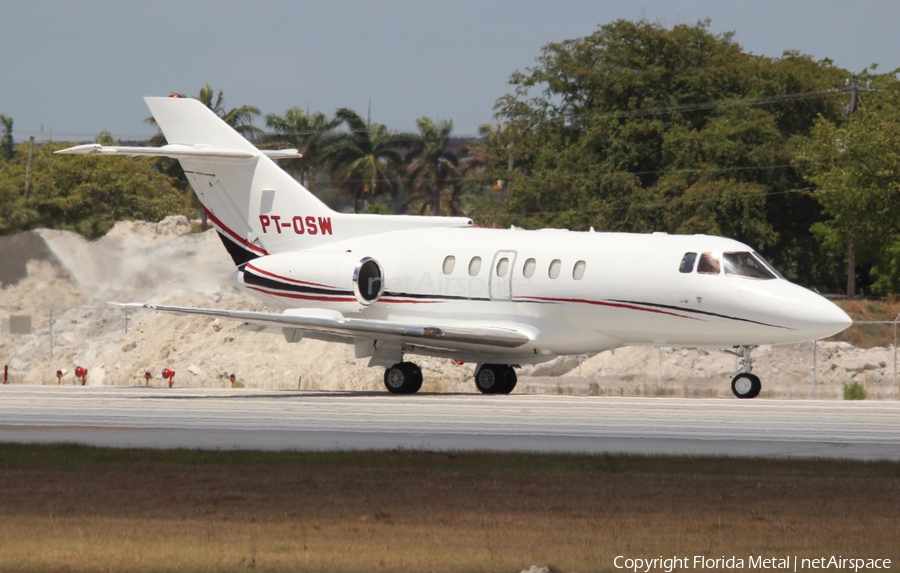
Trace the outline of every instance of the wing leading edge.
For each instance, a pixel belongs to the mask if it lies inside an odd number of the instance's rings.
[[[346,318],[336,311],[322,310],[291,310],[283,314],[247,311],[240,311],[134,303],[130,304],[110,303],[116,306],[127,308],[143,308],[176,314],[195,315],[235,320],[266,327],[276,327],[348,337],[412,342],[417,341],[427,342],[429,346],[455,350],[458,344],[465,344],[498,348],[518,348],[531,340],[527,335],[516,330],[494,327],[433,326],[398,323],[380,320]]]

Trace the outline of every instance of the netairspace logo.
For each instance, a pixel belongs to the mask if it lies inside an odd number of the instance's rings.
[[[618,555],[614,560],[614,567],[638,573],[648,573],[652,571],[662,571],[670,573],[676,570],[695,570],[751,569],[756,570],[765,569],[795,571],[814,570],[851,570],[855,572],[891,568],[891,560],[880,558],[846,558],[842,556],[834,556],[814,558],[802,558],[787,555],[782,557],[749,556],[745,558],[733,556],[709,557],[705,556],[681,557],[677,556],[667,557],[661,556],[654,558],[632,558]]]

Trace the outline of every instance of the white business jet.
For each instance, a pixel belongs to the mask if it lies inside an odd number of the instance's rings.
[[[308,338],[353,344],[356,358],[369,358],[369,366],[385,366],[384,384],[391,393],[415,393],[422,385],[422,372],[408,355],[427,355],[476,364],[475,384],[482,393],[510,393],[516,384],[515,366],[545,362],[557,356],[598,352],[628,345],[723,348],[741,357],[742,367],[732,380],[732,390],[738,398],[753,398],[761,391],[760,379],[752,373],[751,349],[758,345],[800,342],[831,336],[850,326],[851,320],[841,309],[822,297],[788,281],[750,247],[730,239],[700,235],[637,234],[476,228],[469,218],[347,214],[334,212],[275,164],[272,159],[298,156],[296,151],[260,151],[197,100],[173,97],[145,99],[169,144],[159,148],[81,145],[57,153],[120,156],[163,156],[178,159],[237,268],[235,279],[246,291],[281,312],[251,312],[155,305],[134,305],[167,312],[240,320],[251,330],[277,332],[293,343]]]

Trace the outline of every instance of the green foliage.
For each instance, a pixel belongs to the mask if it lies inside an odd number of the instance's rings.
[[[356,112],[347,108],[339,108],[335,114],[335,120],[347,126],[347,131],[328,135],[321,141],[320,156],[322,162],[328,166],[329,174],[336,185],[352,198],[354,212],[359,212],[361,203],[384,193],[397,194],[403,158],[399,149],[411,145],[411,139],[409,135],[392,132],[385,125],[365,120]]]
[[[13,130],[13,119],[0,113],[0,125],[2,125],[2,135],[0,135],[0,158],[8,161],[13,158],[14,153]]]
[[[495,159],[467,180],[467,187],[476,193],[495,194],[495,181],[504,180],[502,202],[472,201],[489,209],[476,215],[498,225],[547,226],[633,232],[657,231],[722,234],[744,241],[763,251],[789,278],[822,285],[830,270],[817,265],[818,245],[808,229],[824,218],[814,198],[798,190],[809,185],[791,164],[791,149],[808,134],[817,117],[839,118],[839,103],[835,98],[786,96],[838,86],[846,73],[824,62],[791,51],[776,60],[745,53],[730,34],[711,35],[707,22],[666,28],[652,23],[619,21],[600,27],[592,36],[545,45],[535,67],[510,76],[514,92],[499,99],[495,106],[500,124],[485,141]]]
[[[858,382],[855,381],[851,383],[843,385],[843,396],[844,400],[862,400],[866,399],[867,393],[864,386]]]
[[[843,256],[849,241],[853,243],[858,264],[873,264],[875,280],[872,291],[879,295],[895,292],[900,279],[897,246],[900,242],[900,123],[900,84],[891,73],[880,76],[871,76],[875,86],[883,91],[865,95],[864,105],[846,120],[835,120],[822,117],[817,120],[809,138],[796,147],[793,160],[801,166],[806,178],[818,187],[814,195],[830,217],[813,230],[824,246],[837,256]]]
[[[158,221],[170,214],[181,214],[186,212],[183,194],[175,187],[172,179],[156,170],[154,160],[147,158],[103,158],[75,155],[53,155],[53,151],[66,147],[72,144],[47,142],[35,147],[31,176],[31,190],[28,199],[24,199],[25,167],[27,144],[20,145],[14,160],[0,165],[0,235],[41,227],[72,230],[92,239],[101,236],[120,220],[143,220]]]
[[[458,214],[458,199],[455,192],[459,189],[458,181],[460,173],[458,169],[459,161],[455,153],[447,149],[453,126],[452,121],[446,120],[436,122],[430,118],[422,117],[416,121],[420,133],[413,139],[413,145],[406,155],[405,160],[408,165],[408,176],[410,181],[408,205],[419,203],[419,212],[423,214],[430,204],[432,215],[441,215],[444,210],[442,204],[446,199],[448,213]]]
[[[284,144],[289,144],[297,148],[303,154],[300,159],[280,162],[285,169],[299,171],[301,183],[308,187],[311,179],[315,179],[318,166],[321,162],[320,150],[324,139],[340,122],[338,118],[330,119],[320,112],[309,114],[298,107],[292,107],[285,112],[284,117],[269,113],[266,117],[266,125],[276,133],[265,138],[265,144],[279,148],[283,148]]]
[[[107,145],[109,146],[117,144],[111,133],[108,129],[103,129],[98,135],[93,142],[102,145]]]

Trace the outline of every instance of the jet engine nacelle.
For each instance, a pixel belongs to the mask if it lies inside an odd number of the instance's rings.
[[[383,269],[376,259],[351,252],[301,252],[280,253],[257,258],[248,263],[243,274],[243,283],[250,288],[290,301],[295,305],[304,300],[314,301],[318,306],[330,302],[366,306],[378,300],[384,290],[385,280]]]

